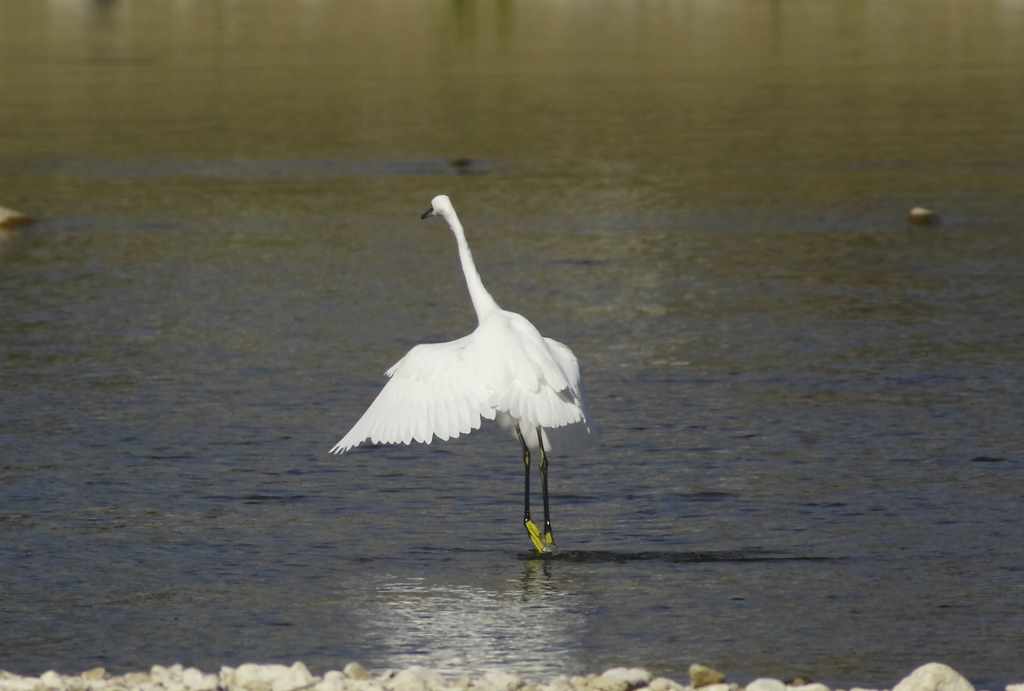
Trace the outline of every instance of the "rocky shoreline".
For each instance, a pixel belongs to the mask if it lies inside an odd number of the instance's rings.
[[[244,664],[236,668],[224,667],[216,674],[176,665],[169,667],[156,665],[150,671],[111,676],[101,667],[75,675],[63,675],[51,670],[38,677],[25,677],[0,670],[0,691],[697,691],[834,691],[823,684],[798,679],[785,683],[777,679],[759,678],[743,686],[726,682],[724,675],[701,665],[691,665],[689,684],[654,676],[642,668],[613,668],[602,673],[583,676],[559,676],[545,684],[525,680],[516,675],[498,671],[489,672],[478,678],[463,677],[451,679],[419,665],[373,675],[357,663],[351,663],[342,671],[330,671],[322,676],[313,676],[302,662],[290,666],[272,664]],[[894,686],[890,691],[976,691],[970,682],[950,667],[939,663],[930,663],[920,667]],[[1005,691],[1024,691],[1024,682],[1005,686]],[[871,691],[854,686],[847,691]]]

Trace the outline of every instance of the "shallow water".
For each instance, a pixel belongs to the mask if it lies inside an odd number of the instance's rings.
[[[214,671],[222,664],[303,660],[317,673],[357,659],[371,669],[421,663],[454,675],[501,667],[536,679],[629,664],[682,680],[691,661],[713,665],[740,682],[763,675],[885,688],[925,661],[945,661],[983,688],[1022,680],[1024,561],[1018,548],[1024,492],[1024,270],[1024,11],[1014,3],[668,3],[412,2],[85,3],[18,0],[0,4],[0,203],[41,218],[0,245],[0,667],[24,674],[104,666],[117,672],[179,662]],[[382,372],[415,343],[457,338],[474,325],[449,231],[417,217],[443,191],[459,208],[485,282],[498,301],[572,347],[581,360],[602,442],[589,456],[552,460],[553,522],[562,553],[536,560],[521,525],[521,469],[515,442],[492,428],[452,442],[326,454],[382,386]],[[940,226],[909,226],[906,211],[919,203],[942,214]]]

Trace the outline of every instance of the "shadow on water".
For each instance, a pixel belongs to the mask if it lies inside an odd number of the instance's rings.
[[[658,562],[671,564],[690,563],[749,563],[802,561],[813,562],[834,561],[835,558],[794,555],[776,551],[736,551],[702,552],[651,551],[629,552],[574,550],[567,550],[547,554],[523,553],[521,556],[524,561],[542,561],[592,564],[642,562]]]

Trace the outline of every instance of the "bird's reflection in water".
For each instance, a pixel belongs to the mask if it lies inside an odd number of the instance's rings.
[[[557,590],[557,586],[552,577],[552,563],[550,559],[544,558],[533,558],[524,559],[523,572],[521,579],[523,598],[547,594]]]
[[[386,665],[395,668],[422,665],[448,676],[477,676],[490,671],[512,672],[529,679],[544,680],[578,667],[574,662],[574,652],[580,649],[580,633],[585,630],[583,613],[578,596],[556,587],[551,578],[551,564],[542,560],[527,560],[520,579],[507,581],[507,587],[488,589],[473,585],[453,585],[432,583],[422,578],[382,584],[371,604],[372,610],[366,620],[374,637],[379,636],[389,654]]]

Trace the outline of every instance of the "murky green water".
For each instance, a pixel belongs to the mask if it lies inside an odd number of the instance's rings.
[[[455,675],[499,666],[535,678],[635,664],[681,680],[694,660],[718,667],[740,683],[762,674],[888,688],[917,665],[937,658],[986,688],[1021,680],[1023,562],[1018,547],[1024,483],[1024,9],[1011,2],[583,2],[85,2],[0,2],[0,204],[37,216],[40,223],[7,235],[0,253],[0,668],[35,674],[103,665],[115,672],[177,662],[201,666],[302,659],[319,673],[355,659],[372,668],[424,663]],[[464,220],[483,279],[498,301],[573,348],[581,361],[603,443],[589,457],[552,460],[553,519],[563,554],[537,562],[522,529],[517,445],[493,429],[445,444],[326,453],[380,389],[383,371],[415,343],[458,338],[475,325],[449,231],[418,219],[436,193],[449,193]],[[910,226],[906,212],[920,204],[941,214],[938,226]]]

